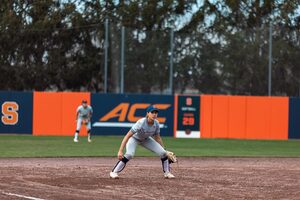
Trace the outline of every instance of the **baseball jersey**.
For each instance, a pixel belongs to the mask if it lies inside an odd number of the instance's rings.
[[[93,113],[92,107],[88,105],[85,109],[82,105],[81,105],[77,108],[78,118],[87,118],[89,117],[89,113],[93,114],[91,113]]]
[[[147,118],[145,117],[140,119],[133,125],[132,129],[131,127],[131,132],[134,133],[133,137],[138,140],[141,141],[143,141],[149,137],[152,136],[159,134],[160,134],[159,122],[156,120],[154,120],[154,124],[153,125],[149,125],[147,122]]]

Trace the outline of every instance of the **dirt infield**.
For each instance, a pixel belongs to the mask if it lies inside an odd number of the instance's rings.
[[[46,199],[90,199],[202,199],[300,199],[300,158],[179,158],[180,162],[178,166],[175,164],[172,169],[177,178],[173,180],[167,180],[163,178],[160,159],[156,158],[134,158],[120,175],[120,179],[114,180],[108,177],[109,172],[116,162],[116,158],[31,158],[9,159],[0,159],[0,199],[31,199],[35,200]]]

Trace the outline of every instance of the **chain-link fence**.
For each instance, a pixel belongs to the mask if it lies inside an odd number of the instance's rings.
[[[128,93],[166,93],[169,88],[169,72],[169,56],[170,40],[168,32],[158,31],[147,31],[130,28],[123,28],[123,33],[121,28],[116,27],[114,24],[110,24],[110,35],[109,39],[110,47],[110,59],[108,60],[111,71],[111,78],[112,82],[110,91],[115,92],[120,92],[122,91]]]
[[[185,93],[208,94],[259,95],[278,95],[298,96],[300,92],[300,65],[299,30],[293,30],[274,25],[270,28],[269,24],[260,27],[242,30],[232,29],[224,32],[210,29],[202,29],[185,32],[170,29],[149,31],[130,27],[123,27],[121,23],[106,19],[102,23],[83,25],[76,27],[30,29],[30,27],[19,30],[1,30],[1,77],[0,86],[2,90],[26,90],[83,91],[117,93],[141,93],[164,94]]]
[[[222,94],[251,95],[298,95],[299,81],[293,72],[297,64],[296,54],[297,44],[291,41],[296,39],[297,33],[288,32],[291,36],[278,28],[274,28],[270,29],[269,25],[260,27],[254,29],[238,30],[233,30],[222,33],[216,33],[205,30],[191,33],[171,32],[174,30],[158,31],[147,31],[130,28],[118,27],[110,22],[110,60],[111,74],[110,91],[114,92],[139,93],[153,93],[170,94],[174,92],[179,93],[199,93]],[[124,90],[120,87],[124,84]]]
[[[206,30],[202,30],[186,33],[169,30],[163,31],[146,31],[123,27],[125,31],[124,41],[122,41],[122,28],[110,23],[111,35],[110,39],[111,57],[111,71],[119,75],[111,77],[116,82],[110,86],[117,86],[111,91],[118,92],[122,91],[120,87],[124,81],[124,92],[135,93],[157,93],[164,94],[179,93],[253,95],[288,95],[292,96],[299,95],[300,91],[298,61],[299,53],[299,33],[295,30],[288,30],[268,24],[257,28],[241,30],[233,30],[219,33]],[[124,73],[124,80],[118,78]],[[121,44],[124,44],[122,52]]]

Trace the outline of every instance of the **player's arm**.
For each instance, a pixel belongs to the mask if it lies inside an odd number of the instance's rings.
[[[76,114],[76,122],[78,119],[79,111],[77,111]]]
[[[152,137],[156,140],[154,141],[157,141],[164,149],[164,145],[161,137],[160,134],[157,134]]]
[[[91,106],[90,109],[90,110],[88,114],[88,119],[90,120],[92,118],[93,110]]]
[[[78,106],[78,108],[76,110],[76,122],[78,119],[78,117],[80,113],[80,106]]]
[[[132,137],[134,133],[130,130],[124,137],[120,146],[118,153],[118,158],[120,161],[123,157],[123,151],[127,143],[130,138],[131,137]]]

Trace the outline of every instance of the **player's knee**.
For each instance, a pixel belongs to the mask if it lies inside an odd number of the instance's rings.
[[[161,159],[167,157],[167,152],[165,150],[161,152],[160,151],[159,155]]]

